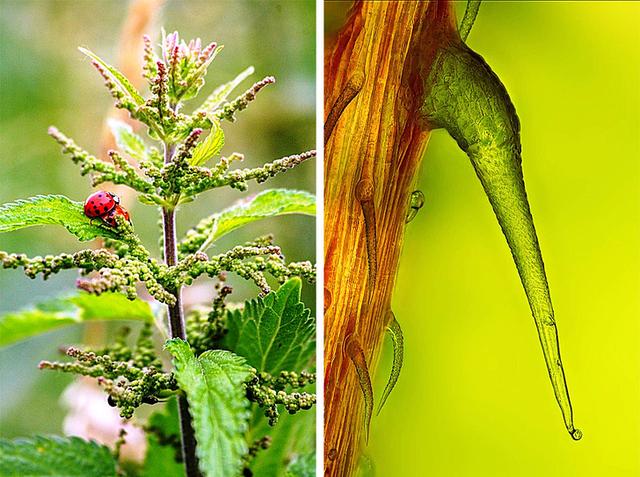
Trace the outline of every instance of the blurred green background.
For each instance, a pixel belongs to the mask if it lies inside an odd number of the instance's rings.
[[[640,476],[640,121],[639,2],[483,2],[467,43],[484,57],[507,87],[521,120],[525,179],[549,278],[576,423],[585,436],[575,443],[565,430],[548,377],[534,324],[507,246],[468,159],[443,130],[432,134],[417,187],[427,196],[425,206],[408,228],[392,307],[405,334],[405,365],[397,386],[379,417],[373,420],[368,453],[379,476]],[[391,368],[391,345],[388,339],[375,382],[375,393],[379,398]],[[456,5],[461,19],[465,3]]]
[[[1,203],[40,194],[62,194],[81,202],[91,191],[88,178],[79,176],[78,170],[46,133],[52,123],[86,149],[98,154],[104,118],[113,103],[100,78],[76,47],[86,46],[111,63],[117,62],[120,33],[130,2],[122,0],[0,0],[0,8],[0,198]],[[237,89],[237,95],[264,76],[274,75],[278,83],[265,89],[234,124],[223,124],[227,140],[222,152],[226,155],[237,150],[247,156],[241,167],[254,167],[272,159],[315,148],[315,3],[311,1],[190,1],[167,1],[150,34],[157,44],[161,25],[168,31],[178,30],[184,39],[200,36],[204,42],[215,41],[226,46],[210,68],[202,98],[251,64],[257,72]],[[65,375],[37,371],[39,360],[58,358],[57,347],[79,341],[83,330],[76,328],[51,333],[0,351],[0,436],[28,435],[37,432],[60,433],[63,414],[57,395],[71,380]],[[239,243],[273,231],[288,260],[315,260],[315,220],[311,217],[287,216],[250,225],[222,239],[211,253],[219,253]],[[314,191],[316,162],[312,160],[262,185],[251,184],[248,193],[225,189],[211,191],[181,208],[178,218],[179,232],[195,225],[200,218],[232,204],[236,200],[265,188],[288,187]],[[74,291],[75,271],[63,272],[46,281],[26,279],[21,271],[0,270],[0,312],[18,309],[61,293]],[[38,255],[76,251],[86,247],[61,227],[32,228],[0,236],[0,250]],[[137,230],[150,250],[157,250],[157,215],[154,208],[131,201],[127,205]],[[257,289],[230,275],[237,302],[256,295]],[[306,304],[314,310],[314,290],[308,284],[304,291]]]

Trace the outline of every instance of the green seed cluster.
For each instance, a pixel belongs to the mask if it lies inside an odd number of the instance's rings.
[[[155,351],[152,338],[152,329],[149,324],[145,324],[141,329],[139,333],[135,349],[132,349],[128,342],[131,330],[128,326],[120,328],[117,333],[113,344],[95,352],[99,355],[108,355],[111,359],[119,361],[130,361],[139,367],[154,366],[158,368],[162,368],[162,363]]]
[[[214,349],[219,341],[223,338],[227,331],[225,316],[227,309],[225,301],[228,295],[232,294],[232,287],[223,285],[225,276],[221,275],[220,280],[215,286],[217,293],[210,309],[202,308],[196,308],[190,311],[186,319],[186,328],[188,341],[196,356],[210,349]]]
[[[114,80],[112,77],[99,62],[92,60],[92,64],[96,69],[104,81],[105,86],[116,101],[115,105],[117,108],[126,110],[134,117],[138,117],[137,104],[131,95],[121,83]]]
[[[316,402],[315,394],[304,392],[287,392],[286,388],[298,389],[315,382],[316,377],[315,373],[303,372],[299,374],[294,372],[283,371],[275,378],[269,374],[263,372],[256,375],[247,385],[247,396],[250,401],[255,402],[264,410],[264,414],[269,420],[269,425],[273,426],[277,423],[279,416],[278,405],[282,405],[289,414],[294,414],[301,410],[309,410]]]
[[[100,160],[81,148],[71,139],[52,126],[48,129],[49,134],[62,146],[63,153],[70,155],[73,162],[81,165],[81,175],[92,174],[92,185],[95,186],[107,182],[126,185],[139,192],[146,193],[150,193],[154,191],[153,185],[137,174],[132,166],[130,166],[126,160],[113,151],[109,153],[115,165]],[[123,170],[118,170],[116,166],[120,167]]]
[[[213,117],[219,120],[227,120],[231,122],[235,122],[235,112],[244,110],[256,97],[257,93],[267,85],[275,83],[275,78],[272,76],[268,76],[256,83],[244,93],[229,103],[225,104],[214,113],[213,112]]]
[[[150,83],[157,74],[157,70],[156,63],[158,59],[153,49],[151,38],[145,34],[143,37],[144,50],[143,59],[143,77],[148,80]]]
[[[196,127],[189,135],[168,164],[162,169],[160,178],[154,183],[164,197],[181,193],[186,177],[190,176],[190,169],[194,169],[190,165],[188,161],[192,156],[192,154],[203,131],[202,129]]]
[[[61,270],[72,269],[80,269],[85,275],[91,272],[98,272],[97,276],[78,279],[77,286],[81,289],[98,295],[107,291],[111,291],[124,293],[129,299],[135,299],[137,295],[136,286],[137,281],[144,282],[150,294],[160,302],[171,304],[175,303],[175,297],[165,289],[157,277],[162,275],[162,269],[167,267],[158,265],[155,261],[142,262],[134,258],[123,258],[105,249],[85,250],[71,254],[49,255],[44,257],[38,256],[30,258],[23,254],[10,254],[0,251],[0,258],[3,268],[9,268],[14,269],[22,267],[26,276],[33,279],[40,275],[45,279]]]
[[[108,155],[116,167],[125,175],[127,185],[132,184],[131,187],[141,192],[145,192],[150,193],[154,191],[154,186],[138,175],[134,167],[130,165],[128,161],[115,150],[109,150]],[[102,178],[100,182],[113,181],[110,179]],[[95,176],[94,181],[95,183]]]
[[[272,438],[268,435],[256,440],[250,445],[247,453],[243,457],[243,477],[249,476],[253,475],[249,467],[257,455],[261,450],[267,450],[271,446],[272,442]]]
[[[306,152],[281,158],[257,168],[248,169],[250,168],[227,171],[221,174],[213,169],[209,169],[198,177],[194,175],[190,183],[187,187],[183,188],[183,193],[192,196],[210,189],[219,187],[228,186],[243,191],[247,190],[248,186],[247,182],[251,180],[256,180],[259,184],[267,180],[298,165],[306,160],[316,156],[316,150],[311,150]]]
[[[280,390],[284,389],[288,386],[295,389],[302,388],[310,384],[314,384],[316,381],[316,375],[317,374],[305,371],[298,373],[291,371],[283,371],[276,377],[269,376],[268,373],[261,373],[260,378],[264,384],[268,385],[276,390]]]
[[[291,277],[298,276],[305,279],[310,283],[315,283],[316,267],[309,261],[286,263],[279,247],[273,245],[273,236],[264,236],[242,246],[236,246],[231,250],[205,260],[206,255],[202,252],[186,255],[174,271],[179,274],[178,281],[185,284],[190,284],[192,280],[204,274],[212,277],[224,271],[235,273],[244,278],[255,282],[265,294],[269,292],[270,288],[265,277],[266,272],[282,283]],[[202,244],[204,240],[204,234],[200,235],[193,233],[185,240],[183,249],[193,247],[197,244]]]
[[[257,269],[261,272],[267,272],[274,277],[281,283],[283,283],[292,277],[298,276],[310,283],[315,283],[316,277],[316,266],[309,261],[293,262],[286,264],[278,258],[270,257],[264,258],[258,257],[254,262]]]
[[[154,119],[155,127],[162,131],[162,136],[166,137],[167,130],[170,129],[169,121],[175,121],[175,112],[169,107],[168,88],[168,78],[165,64],[161,61],[156,61],[156,69],[157,73],[150,83],[150,90],[153,96],[147,100],[146,105],[151,108],[150,113]]]
[[[78,288],[97,295],[108,291],[124,293],[132,301],[137,295],[136,285],[139,281],[144,283],[150,295],[162,303],[171,304],[175,303],[175,296],[170,292],[184,285],[190,285],[194,279],[205,274],[213,278],[224,272],[232,272],[255,283],[264,295],[271,291],[264,273],[269,273],[281,282],[293,276],[299,276],[311,282],[315,280],[316,267],[309,262],[295,262],[286,264],[280,248],[271,244],[271,239],[266,237],[242,246],[237,246],[226,252],[210,258],[203,252],[187,255],[175,267],[167,267],[148,257],[148,251],[133,239],[130,243],[108,240],[107,245],[115,246],[115,253],[105,249],[85,250],[71,254],[30,258],[23,254],[10,254],[0,251],[0,258],[3,268],[23,268],[26,276],[33,279],[42,274],[44,279],[62,270],[71,269],[80,269],[85,276],[94,271],[98,274],[76,280]]]
[[[36,278],[37,274],[42,274],[45,279],[61,270],[76,268],[88,271],[92,271],[102,268],[108,268],[115,267],[120,260],[118,256],[104,249],[97,250],[85,250],[71,254],[64,253],[57,256],[48,255],[44,257],[38,256],[30,258],[23,254],[8,254],[0,250],[0,260],[5,269],[9,268],[14,269],[22,267],[26,276],[30,278]]]
[[[97,378],[97,382],[106,390],[110,404],[119,408],[121,417],[128,419],[132,417],[134,410],[142,404],[153,404],[173,393],[179,388],[173,374],[163,372],[160,361],[154,349],[150,325],[146,324],[142,330],[134,349],[127,348],[125,340],[128,332],[121,333],[113,348],[108,348],[98,351],[83,351],[76,348],[67,348],[66,355],[76,360],[72,362],[57,362],[41,361],[39,369],[49,369]]]
[[[175,268],[176,280],[180,283],[191,284],[192,280],[205,274],[213,278],[225,271],[235,273],[244,278],[253,281],[265,294],[269,292],[270,288],[263,273],[251,261],[247,261],[248,258],[255,258],[261,255],[271,255],[275,258],[280,256],[280,248],[273,246],[260,247],[252,246],[237,246],[222,254],[213,257],[207,260],[207,255],[201,252],[185,257]]]

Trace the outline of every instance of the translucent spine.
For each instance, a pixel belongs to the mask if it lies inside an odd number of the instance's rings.
[[[396,319],[394,314],[390,310],[390,320],[387,326],[387,332],[391,337],[393,345],[393,360],[391,373],[382,395],[376,414],[379,415],[387,399],[398,381],[403,364],[404,350],[404,343],[403,334],[399,323]]]
[[[505,88],[481,56],[470,50],[456,37],[447,40],[439,51],[427,83],[427,95],[421,111],[429,128],[445,128],[469,157],[501,227],[511,251],[535,321],[552,385],[568,431],[576,441],[583,435],[574,427],[572,409],[560,354],[557,330],[543,261],[526,194],[521,165],[520,125],[517,115]]]

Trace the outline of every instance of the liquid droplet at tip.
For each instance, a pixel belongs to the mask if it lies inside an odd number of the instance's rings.
[[[578,429],[574,429],[574,430],[570,432],[572,438],[577,441],[581,439],[583,435],[582,433],[583,432]]]

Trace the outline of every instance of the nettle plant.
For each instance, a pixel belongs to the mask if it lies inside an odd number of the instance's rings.
[[[126,327],[112,343],[98,349],[70,347],[64,351],[69,359],[63,362],[41,362],[40,367],[95,378],[125,421],[144,404],[168,403],[152,413],[146,424],[148,447],[145,463],[137,466],[117,461],[121,443],[127,439],[124,432],[114,454],[105,446],[78,438],[46,437],[0,441],[0,475],[62,475],[76,475],[85,477],[118,475],[173,476],[305,475],[314,471],[313,424],[306,420],[306,439],[296,437],[303,417],[282,415],[311,409],[315,403],[314,384],[315,320],[300,300],[302,279],[314,283],[315,267],[310,261],[288,263],[269,235],[211,257],[205,252],[222,236],[252,221],[284,214],[315,214],[315,197],[307,192],[284,189],[267,190],[203,219],[179,241],[176,232],[176,212],[179,206],[214,188],[227,187],[245,191],[250,181],[262,182],[315,156],[314,150],[282,158],[253,169],[230,168],[243,157],[236,153],[220,158],[211,168],[204,165],[219,154],[225,141],[221,123],[235,120],[235,113],[246,108],[261,89],[275,80],[268,76],[231,101],[227,97],[254,70],[250,68],[213,91],[190,115],[182,112],[183,105],[201,91],[208,68],[222,47],[212,43],[203,47],[198,39],[185,44],[176,33],[162,36],[161,57],[155,53],[149,38],[145,36],[144,75],[149,84],[149,96],[145,99],[120,72],[86,49],[80,49],[92,62],[118,106],[147,127],[148,137],[157,143],[153,148],[126,123],[110,121],[119,151],[108,151],[110,163],[95,158],[54,127],[48,131],[95,186],[108,182],[130,187],[142,203],[158,208],[162,216],[161,241],[163,260],[156,259],[138,238],[128,214],[114,194],[104,191],[92,195],[84,204],[59,195],[38,196],[0,206],[0,233],[41,224],[61,224],[81,241],[103,238],[105,248],[81,250],[75,253],[30,258],[22,254],[0,252],[3,268],[22,268],[27,277],[47,277],[64,269],[79,269],[78,293],[0,318],[0,345],[7,345],[65,325],[98,320],[136,320],[142,322],[137,338],[132,340]],[[183,306],[180,290],[205,274],[214,280],[215,298],[208,306]],[[225,273],[233,273],[256,284],[261,295],[240,306],[227,303],[232,290],[225,282]],[[159,336],[173,361],[173,369],[164,363],[155,341]],[[163,306],[154,306],[138,297],[144,291]],[[268,275],[280,284],[276,291],[269,288]]]

